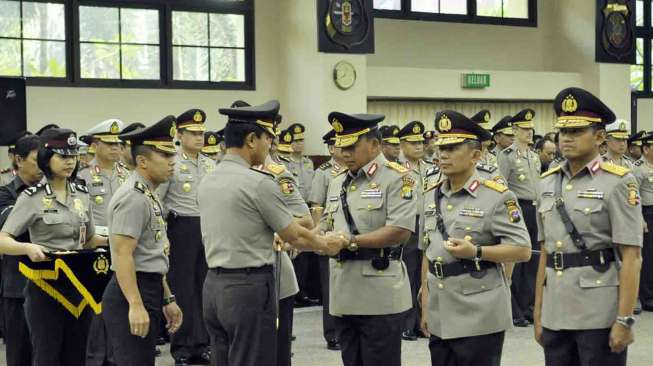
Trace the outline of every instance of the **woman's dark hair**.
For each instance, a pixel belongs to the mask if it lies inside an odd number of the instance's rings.
[[[38,166],[41,170],[47,179],[52,179],[53,175],[52,171],[50,167],[50,162],[51,158],[55,155],[54,151],[50,149],[45,147],[41,147],[37,154],[37,162]],[[71,181],[75,181],[79,167],[79,160],[77,160],[76,165],[71,175],[68,179]]]
[[[248,123],[228,123],[225,128],[224,132],[225,136],[225,144],[226,148],[239,148],[244,146],[246,136],[250,134],[250,133],[254,133],[257,138],[260,138],[262,134],[268,133],[267,131],[257,125],[255,125]]]

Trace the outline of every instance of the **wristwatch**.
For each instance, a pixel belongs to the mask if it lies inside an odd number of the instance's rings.
[[[176,299],[175,295],[171,295],[170,297],[164,298],[163,303],[164,306],[168,305],[172,303],[176,302]]]
[[[477,271],[479,271],[481,270],[480,263],[482,259],[482,246],[478,245],[476,245],[476,253],[474,258],[473,258]]]
[[[616,322],[620,324],[629,329],[630,329],[634,326],[635,322],[635,318],[632,316],[619,316],[616,318]]]
[[[350,242],[347,248],[350,251],[354,252],[358,250],[358,245],[356,242],[356,236],[353,234],[351,234],[349,240]]]

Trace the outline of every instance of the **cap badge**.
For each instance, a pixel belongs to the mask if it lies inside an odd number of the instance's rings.
[[[215,136],[214,135],[210,135],[208,139],[208,144],[211,145],[215,145],[217,144],[217,140]]]
[[[413,133],[417,134],[421,133],[421,129],[419,125],[415,125],[412,130]]]
[[[292,140],[292,136],[290,134],[286,133],[283,138],[284,142],[290,143]]]
[[[533,115],[531,111],[528,111],[525,116],[525,120],[529,121],[533,119]]]
[[[175,137],[177,131],[175,123],[173,123],[170,128],[169,133],[170,137]]]
[[[491,118],[490,114],[489,113],[485,113],[484,117],[484,121],[487,122],[489,122]]]
[[[562,110],[567,113],[572,113],[576,111],[578,107],[578,103],[574,97],[574,96],[570,94],[562,101]]]
[[[201,122],[203,121],[203,117],[201,112],[200,111],[196,111],[193,117],[193,120],[196,122]]]
[[[113,134],[117,134],[121,131],[120,130],[118,123],[115,121],[111,123],[110,129],[110,133]]]
[[[450,119],[445,115],[443,114],[440,119],[438,123],[438,127],[441,132],[445,132],[449,131],[452,127],[452,123]]]
[[[295,126],[294,129],[294,133],[298,134],[302,132],[302,128],[299,126]]]
[[[619,129],[622,130],[626,130],[626,123],[622,121],[619,126]]]
[[[398,135],[399,131],[398,127],[397,129],[396,127],[394,130],[393,128],[392,135],[394,136]]]
[[[344,128],[342,124],[336,119],[334,119],[333,118],[332,123],[333,128],[337,134],[342,133],[344,130]]]
[[[74,134],[71,134],[67,139],[67,143],[69,146],[73,146],[77,144],[77,140]]]

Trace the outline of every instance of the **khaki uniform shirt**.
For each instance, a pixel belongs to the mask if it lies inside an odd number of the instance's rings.
[[[653,165],[641,159],[634,162],[634,170],[633,172],[638,181],[639,185],[642,206],[649,206],[653,205]]]
[[[20,194],[12,211],[1,230],[15,237],[28,231],[32,242],[38,244],[55,251],[61,251],[81,249],[86,242],[95,234],[95,228],[93,216],[90,207],[90,201],[87,188],[81,184],[73,183],[67,183],[67,199],[63,202],[59,201],[45,177],[40,183],[27,189]]]
[[[292,223],[293,218],[285,202],[280,188],[271,175],[250,168],[249,164],[241,157],[233,154],[226,154],[216,169],[209,173],[198,187],[198,195],[202,237],[205,249],[208,268],[235,268],[258,267],[275,264],[275,255],[273,244],[274,233],[286,228]]]
[[[336,176],[342,173],[345,168],[336,163],[334,159],[332,159],[321,165],[315,172],[312,183],[312,186],[308,202],[315,203],[322,207],[324,207],[326,201],[329,184]]]
[[[543,174],[540,184],[537,206],[538,241],[543,242],[542,248],[550,255],[554,252],[575,253],[580,251],[573,243],[555,207],[555,186],[559,175],[562,175],[562,197],[571,220],[584,239],[589,250],[612,248],[614,244],[641,246],[643,238],[641,206],[639,201],[637,180],[628,170],[610,163],[605,163],[598,154],[584,169],[572,177],[567,162]],[[559,272],[547,267],[542,306],[542,326],[552,330],[573,330],[609,328],[616,320],[618,305],[619,281],[617,265],[613,261],[607,271],[599,272],[590,266],[569,268]]]
[[[292,156],[285,156],[279,155],[280,158],[291,173],[295,176],[302,198],[308,203],[314,174],[314,166],[312,160],[307,157],[303,156],[300,161],[296,161]]]
[[[520,199],[533,201],[537,199],[536,189],[540,174],[541,163],[537,154],[529,149],[524,155],[517,149],[517,145],[514,144],[499,153],[497,157],[498,166],[502,175],[506,180],[508,188]]]
[[[458,261],[444,247],[442,236],[437,227],[437,217],[435,213],[435,195],[437,187],[441,187],[442,195],[439,205],[446,230],[450,237],[462,239],[469,235],[473,244],[484,246],[506,244],[530,247],[529,235],[519,212],[516,196],[503,185],[494,181],[485,179],[478,171],[466,181],[463,189],[457,192],[451,192],[447,178],[442,183],[430,188],[425,197],[424,209],[425,213],[424,239],[421,244],[429,261],[438,261],[445,264]],[[427,278],[428,292],[428,328],[430,333],[445,339],[484,335],[511,329],[512,325],[510,291],[500,263],[496,267],[487,269],[483,277],[476,278],[469,274],[448,277],[442,280],[429,273]]]
[[[78,177],[84,180],[91,196],[91,206],[96,226],[97,233],[103,235],[108,235],[106,228],[108,226],[107,215],[107,207],[113,195],[117,191],[121,184],[125,182],[129,176],[129,172],[119,164],[115,164],[111,175],[108,175],[97,166],[97,162],[95,159],[90,162],[88,167],[79,172]]]
[[[335,315],[376,315],[395,314],[408,310],[412,305],[410,285],[404,261],[390,260],[389,268],[380,271],[373,268],[370,261],[357,260],[340,262],[330,258],[330,314]],[[359,170],[347,187],[347,200],[350,212],[360,234],[369,233],[385,226],[395,226],[412,232],[415,228],[415,220],[416,210],[412,184],[412,180],[407,175],[407,170],[400,165],[388,162],[383,155],[379,155]],[[341,231],[349,234],[349,227],[345,219],[341,205],[340,193],[346,177],[351,173],[347,171],[335,178],[329,188],[322,228],[328,231]],[[397,243],[389,246],[395,246],[403,243]]]
[[[168,272],[168,252],[169,244],[166,232],[166,225],[163,215],[162,204],[147,182],[138,171],[134,171],[125,183],[116,192],[108,205],[108,214],[109,234],[127,236],[137,240],[137,245],[133,253],[135,271],[140,272],[157,273],[164,274]],[[114,246],[110,245],[112,257],[116,250]]]
[[[164,211],[166,214],[171,210],[175,211],[178,215],[196,217],[200,215],[198,207],[197,196],[197,189],[200,182],[206,174],[213,171],[216,166],[216,162],[202,154],[198,154],[198,159],[194,160],[186,154],[182,152],[178,152],[176,158],[173,176],[168,183],[163,184],[156,190],[164,206]]]
[[[609,162],[617,165],[623,167],[630,169],[631,171],[634,169],[634,165],[632,160],[628,157],[625,155],[617,159],[612,156],[610,152],[609,152],[602,156],[603,161],[605,162]]]

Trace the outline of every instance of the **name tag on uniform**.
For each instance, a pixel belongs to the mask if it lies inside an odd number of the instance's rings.
[[[424,212],[424,216],[434,216],[435,214],[435,210],[429,209]]]
[[[549,197],[553,197],[554,196],[554,192],[543,192],[542,195],[543,198]]]
[[[382,191],[378,189],[365,189],[367,190],[363,190],[360,195],[361,198],[382,198]]]
[[[579,198],[600,199],[601,201],[604,197],[604,192],[601,192],[594,189],[588,189],[590,190],[580,191],[577,194],[578,199]]]
[[[103,182],[101,181],[97,181],[99,182],[92,182],[92,186],[94,187],[103,186]]]
[[[484,212],[480,209],[476,208],[464,208],[459,211],[459,215],[462,216],[471,217],[475,217],[479,218],[484,216]]]
[[[330,198],[329,196],[329,201],[331,202],[338,201],[339,197],[337,196],[331,196]]]

